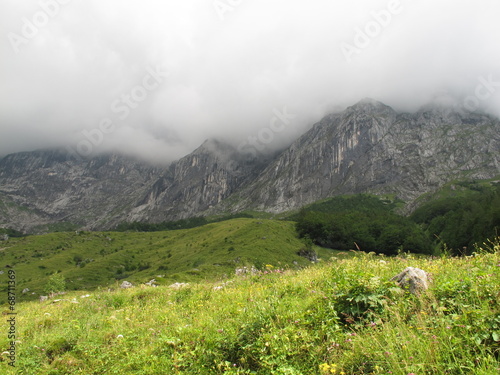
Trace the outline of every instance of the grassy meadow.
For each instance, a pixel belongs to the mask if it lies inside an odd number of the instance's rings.
[[[231,277],[237,268],[252,266],[262,269],[268,264],[286,268],[301,268],[311,263],[296,254],[305,244],[297,238],[293,222],[273,220],[241,218],[215,223],[189,229],[155,232],[90,232],[80,231],[53,233],[43,235],[14,238],[0,244],[0,264],[15,267],[20,290],[28,288],[30,292],[17,296],[21,300],[38,299],[40,295],[48,294],[43,290],[52,274],[58,273],[65,278],[67,290],[92,290],[96,288],[115,284],[115,280],[126,280],[135,284],[144,283],[154,278],[158,284],[169,285],[174,282],[211,281]],[[327,258],[333,252],[316,246],[315,250],[319,255]],[[6,282],[0,285],[0,302],[6,302]]]
[[[258,273],[234,276],[235,262],[229,264],[233,271],[227,278],[201,280],[176,288],[165,283],[157,288],[141,285],[129,289],[99,288],[88,291],[72,291],[44,302],[26,301],[17,304],[17,360],[15,369],[9,366],[7,354],[1,355],[0,374],[304,374],[392,374],[396,375],[451,374],[500,374],[500,244],[496,242],[486,244],[471,257],[417,257],[407,254],[390,257],[351,251],[347,257],[334,252],[320,254],[321,262],[303,269],[295,269],[276,262],[271,253],[266,253],[267,260]],[[172,259],[177,256],[175,247],[167,245],[175,236],[184,236],[184,251],[202,249],[205,228],[194,228],[195,232],[131,234],[123,238],[115,234],[83,233],[76,242],[72,234],[54,234],[44,237],[48,245],[60,241],[60,263],[51,263],[49,271],[60,269],[70,279],[79,277],[77,273],[98,263],[100,249],[116,254],[116,265],[120,264],[120,246],[146,251],[164,261],[161,254],[172,250]],[[279,248],[300,246],[293,235],[278,234],[288,223],[259,224],[257,220],[237,219],[218,234],[216,243],[208,239],[202,262],[196,265],[196,256],[177,261],[187,269],[178,268],[178,275],[187,275],[195,267],[203,274],[203,265],[211,263],[210,252],[222,249],[234,259],[244,247],[242,236],[266,225],[265,234],[247,235],[255,247],[261,248],[280,238]],[[431,274],[432,282],[428,291],[416,297],[388,280],[408,266],[421,268]],[[69,272],[64,267],[65,262],[78,252],[80,243],[95,244],[96,260],[81,268],[68,264]],[[28,266],[19,259],[16,268],[20,285],[23,267]],[[31,251],[29,238],[13,245]],[[0,338],[0,347],[7,349],[11,344],[4,333]],[[145,280],[152,276],[147,269],[135,277]]]

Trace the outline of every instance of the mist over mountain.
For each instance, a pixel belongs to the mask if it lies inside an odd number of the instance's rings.
[[[29,231],[65,228],[109,229],[124,221],[162,222],[201,215],[227,213],[255,210],[277,213],[299,208],[306,204],[339,194],[372,193],[404,200],[408,211],[412,209],[416,200],[425,193],[432,192],[450,181],[500,178],[500,120],[492,116],[444,105],[428,105],[413,113],[399,112],[384,104],[371,99],[365,99],[343,111],[327,115],[285,149],[277,153],[258,152],[247,143],[241,148],[212,138],[208,140],[189,154],[166,166],[160,166],[119,154],[108,154],[84,159],[73,156],[65,150],[50,150],[10,154],[0,160],[0,226]]]
[[[494,1],[366,0],[334,2],[328,0],[226,1],[189,0],[170,2],[151,0],[141,3],[130,0],[84,1],[45,0],[41,1],[3,1],[0,6],[0,82],[0,155],[48,148],[67,147],[84,158],[114,152],[165,165],[187,155],[207,139],[221,139],[235,147],[257,138],[258,146],[272,152],[284,148],[309,129],[310,125],[326,115],[343,110],[365,97],[374,97],[400,112],[413,112],[429,102],[451,102],[458,107],[500,115],[500,53],[498,47],[500,3]],[[279,132],[270,132],[276,112],[294,115]]]

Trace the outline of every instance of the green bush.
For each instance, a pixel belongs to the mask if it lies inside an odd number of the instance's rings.
[[[56,273],[51,276],[50,276],[48,281],[44,288],[44,293],[49,294],[63,292],[66,290],[66,283],[65,279],[63,275],[59,273]]]

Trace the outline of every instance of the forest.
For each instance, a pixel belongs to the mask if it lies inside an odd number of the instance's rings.
[[[500,184],[484,185],[468,182],[461,184],[460,194],[440,196],[422,204],[409,217],[396,214],[398,203],[368,195],[356,195],[336,197],[304,208],[293,218],[297,221],[296,228],[300,237],[309,239],[317,245],[339,250],[361,250],[393,255],[401,251],[409,251],[427,254],[471,255],[476,247],[498,236],[500,225]]]

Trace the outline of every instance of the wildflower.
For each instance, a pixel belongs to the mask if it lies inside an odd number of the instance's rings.
[[[324,363],[319,365],[319,368],[322,373],[325,373],[329,371],[330,367],[331,366],[326,363]]]
[[[335,364],[329,365],[328,363],[324,363],[318,366],[322,374],[336,374],[337,372],[337,365]],[[342,373],[343,372],[339,373],[342,374]]]

